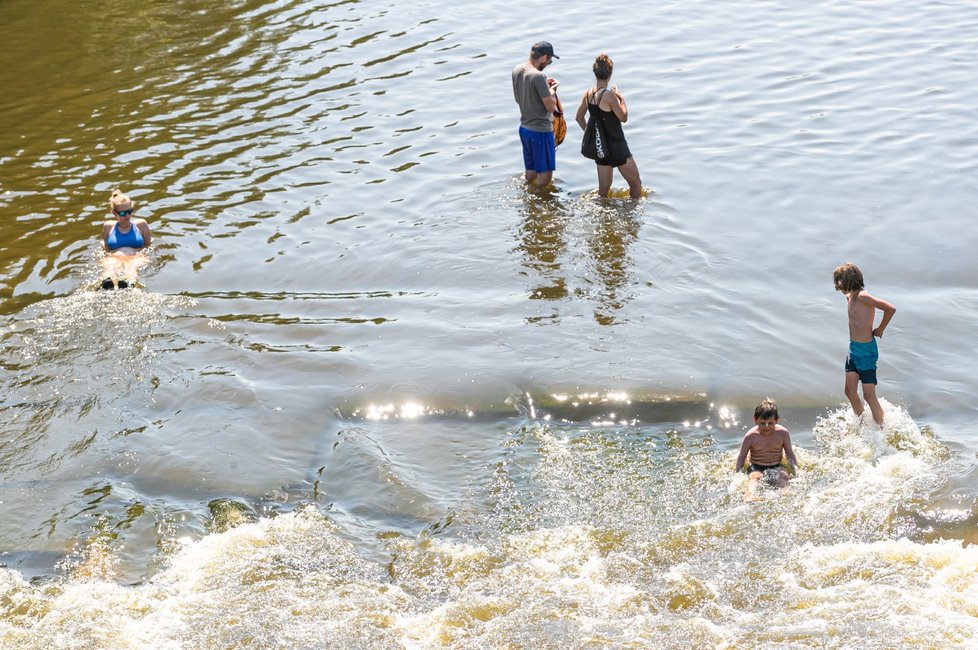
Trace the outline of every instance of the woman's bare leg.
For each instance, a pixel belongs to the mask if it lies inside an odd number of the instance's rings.
[[[607,197],[611,187],[614,168],[606,165],[596,165],[598,177],[598,194],[602,197]]]
[[[642,185],[638,168],[633,157],[631,157],[622,165],[617,168],[629,185],[630,193],[631,198],[641,198]]]

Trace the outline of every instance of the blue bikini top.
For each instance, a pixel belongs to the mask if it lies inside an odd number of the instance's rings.
[[[107,248],[110,250],[126,247],[135,248],[142,248],[144,245],[144,240],[142,235],[138,228],[135,224],[131,224],[129,232],[121,234],[118,230],[118,223],[112,227],[106,242]]]

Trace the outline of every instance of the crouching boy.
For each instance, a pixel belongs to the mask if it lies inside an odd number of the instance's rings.
[[[749,455],[747,497],[749,498],[759,481],[766,476],[776,480],[778,487],[785,487],[790,479],[782,464],[785,457],[793,473],[798,465],[791,444],[789,431],[779,423],[779,416],[776,402],[768,397],[755,408],[754,417],[755,426],[745,434],[736,463],[735,471],[741,472]]]

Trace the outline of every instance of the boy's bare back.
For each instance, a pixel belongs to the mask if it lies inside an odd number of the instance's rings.
[[[881,337],[889,318],[895,310],[891,304],[875,297],[863,290],[846,294],[848,305],[848,319],[850,339],[859,342],[869,342],[875,337]],[[873,325],[877,308],[884,312],[884,321],[875,331]]]

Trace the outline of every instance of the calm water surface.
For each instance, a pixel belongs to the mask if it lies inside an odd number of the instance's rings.
[[[521,3],[340,2],[88,2],[0,1],[0,436],[0,646],[14,648],[961,647],[978,642],[978,463],[974,324],[978,309],[976,186],[978,5],[937,2],[667,2],[612,11],[573,1],[539,14]],[[631,113],[625,130],[648,192],[640,201],[594,198],[594,165],[579,156],[576,125],[559,151],[553,194],[524,189],[509,71],[544,37],[562,58],[550,69],[570,113],[590,83],[593,56],[607,51]],[[842,405],[845,311],[830,271],[844,260],[860,264],[870,290],[899,308],[881,344],[880,391],[888,411],[884,431],[858,425]],[[777,398],[803,467],[790,490],[747,505],[731,466],[754,404],[767,395]],[[130,194],[154,231],[152,262],[135,291],[98,293],[99,229],[115,186]]]

